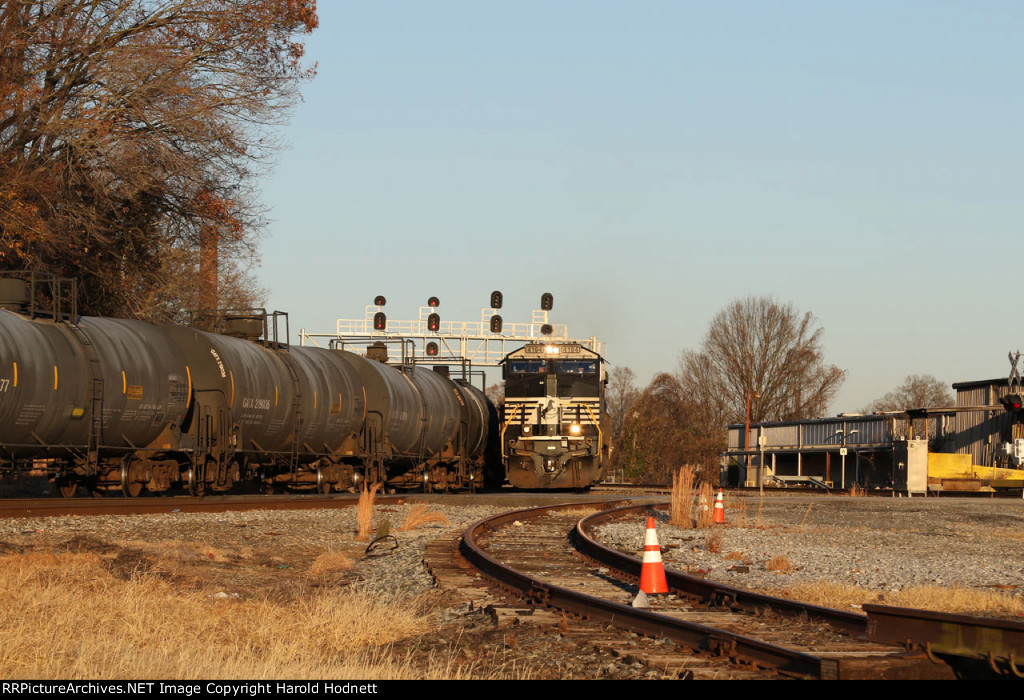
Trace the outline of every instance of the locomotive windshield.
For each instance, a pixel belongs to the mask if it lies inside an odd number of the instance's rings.
[[[567,374],[574,375],[589,376],[596,375],[598,371],[597,362],[592,360],[587,361],[575,360],[563,360],[557,362],[556,372],[561,375]]]
[[[512,374],[520,375],[525,374],[536,374],[546,371],[546,361],[542,360],[516,360],[510,362],[510,370]]]

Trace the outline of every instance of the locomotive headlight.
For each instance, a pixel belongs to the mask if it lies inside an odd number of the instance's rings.
[[[581,433],[581,424],[572,424],[569,428],[570,434],[574,436],[579,436]]]

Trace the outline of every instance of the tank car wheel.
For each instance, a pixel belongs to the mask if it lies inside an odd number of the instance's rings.
[[[122,464],[121,469],[121,490],[126,497],[133,498],[139,497],[143,489],[143,484],[137,480],[130,460],[126,459]]]
[[[317,476],[316,489],[317,493],[326,495],[332,492],[332,483],[327,478],[323,469],[317,469]]]
[[[57,487],[59,491],[64,498],[72,498],[76,496],[79,489],[79,484],[73,481],[62,479],[57,481]]]
[[[184,473],[186,487],[190,495],[195,496],[200,496],[204,495],[205,485],[200,477],[197,473],[197,469],[193,466]]]

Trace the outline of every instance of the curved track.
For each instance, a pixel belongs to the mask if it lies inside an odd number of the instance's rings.
[[[462,554],[489,579],[535,606],[546,606],[572,616],[613,625],[650,637],[670,639],[677,644],[674,661],[680,675],[703,672],[713,660],[730,667],[731,671],[713,670],[714,678],[726,673],[733,678],[738,668],[756,677],[784,676],[806,678],[952,678],[954,673],[947,665],[930,662],[924,654],[908,655],[899,647],[865,641],[866,617],[759,595],[673,572],[668,575],[672,595],[657,599],[651,611],[629,607],[633,590],[628,583],[639,574],[640,561],[601,546],[589,533],[599,523],[610,518],[644,515],[648,506],[631,506],[582,518],[577,504],[517,511],[477,522],[463,534]],[[662,648],[657,664],[668,664]],[[580,557],[577,547],[585,551],[586,560]],[[696,663],[701,670],[687,667]]]

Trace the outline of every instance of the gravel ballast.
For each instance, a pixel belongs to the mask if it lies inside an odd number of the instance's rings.
[[[785,497],[763,498],[739,496],[726,501],[726,525],[707,530],[685,529],[667,525],[665,513],[658,513],[658,533],[665,565],[743,588],[781,588],[799,581],[829,580],[887,592],[922,585],[998,588],[1021,596],[1024,579],[1024,502],[1004,499]],[[398,546],[386,542],[366,556],[365,544],[355,540],[355,509],[183,513],[125,516],[33,518],[0,520],[0,554],[34,550],[77,551],[121,549],[141,556],[167,542],[188,543],[198,558],[210,561],[210,581],[217,581],[217,569],[245,562],[271,579],[306,575],[312,562],[325,551],[347,551],[356,561],[348,578],[380,592],[415,596],[433,586],[422,562],[425,545],[435,538],[459,535],[471,522],[512,508],[498,505],[468,505],[461,498],[457,504],[431,503],[429,508],[447,516],[449,525],[432,524],[409,532],[396,532],[412,505],[377,505],[374,522],[387,518]],[[646,517],[634,520],[600,527],[600,539],[611,546],[640,556]],[[783,555],[792,565],[791,571],[768,571],[769,560]],[[225,588],[240,584],[236,577],[225,577]]]

